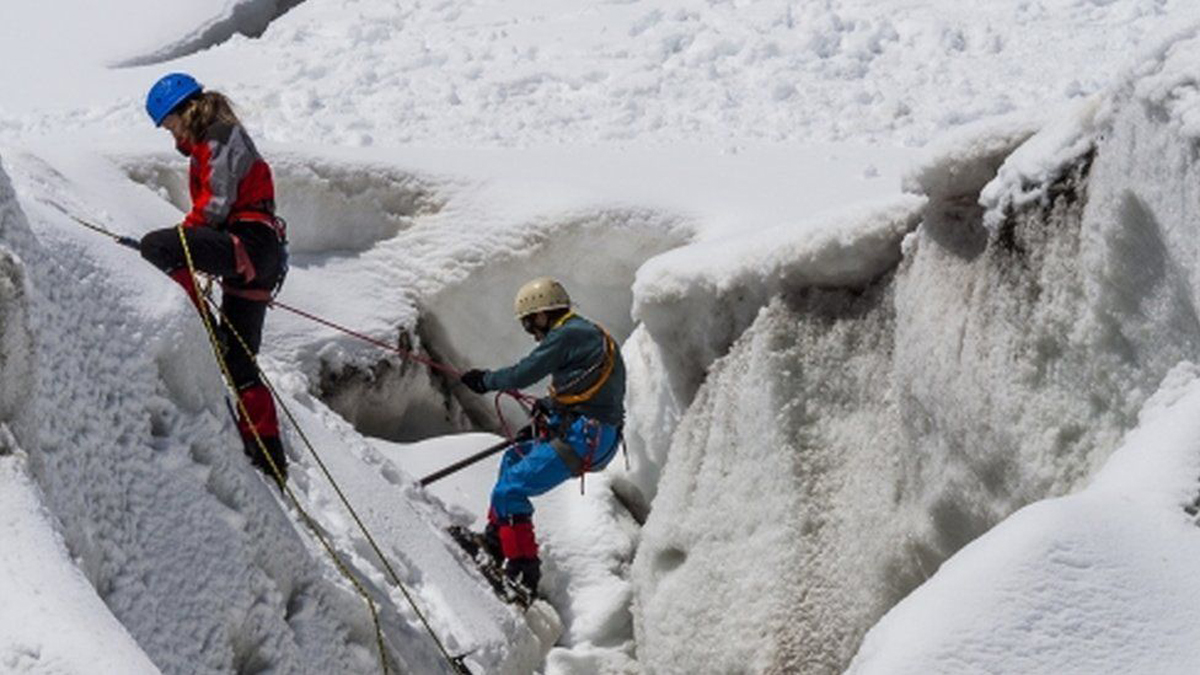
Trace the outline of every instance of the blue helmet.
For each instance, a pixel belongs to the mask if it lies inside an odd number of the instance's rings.
[[[146,105],[147,112],[157,127],[161,125],[163,120],[177,107],[192,95],[202,91],[202,86],[196,79],[189,75],[182,73],[170,73],[160,78],[151,88],[147,96]]]

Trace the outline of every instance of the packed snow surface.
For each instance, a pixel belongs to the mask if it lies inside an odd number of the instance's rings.
[[[868,635],[849,673],[899,675],[937,673],[1038,673],[1085,674],[1102,672],[1191,673],[1200,669],[1200,658],[1192,647],[1200,636],[1196,599],[1200,594],[1193,564],[1200,552],[1200,531],[1182,507],[1196,500],[1200,465],[1194,450],[1200,431],[1194,411],[1200,403],[1200,381],[1196,367],[1188,363],[1174,370],[1142,411],[1140,422],[1088,488],[1077,494],[1028,506],[964,549],[923,586],[893,610]]]
[[[119,672],[134,675],[160,672],[98,596],[57,537],[50,517],[41,503],[41,496],[28,474],[23,459],[0,457],[0,529],[5,545],[0,557],[0,591],[5,599],[0,609],[0,626],[4,627],[3,646],[0,650],[0,669],[7,673],[51,673]],[[6,453],[17,449],[9,446]]]
[[[170,62],[230,91],[259,130],[272,140],[360,145],[426,143],[436,146],[696,142],[875,140],[921,143],[962,124],[1020,109],[1053,107],[1059,102],[1098,91],[1151,34],[1196,18],[1200,10],[1185,0],[1056,0],[973,3],[927,0],[881,3],[870,0],[710,2],[700,0],[511,2],[480,0],[434,3],[394,3],[377,0],[303,2],[273,22],[259,40],[236,36],[218,48]],[[144,89],[162,68],[109,70],[107,64],[163,51],[224,17],[291,4],[258,0],[157,3],[126,0],[53,13],[31,0],[7,3],[0,29],[0,60],[38,64],[5,74],[9,94],[0,110],[0,129],[54,132],[63,126],[127,130],[143,123],[139,111]]]

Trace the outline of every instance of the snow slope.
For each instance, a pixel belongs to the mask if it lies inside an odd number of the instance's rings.
[[[9,246],[26,237],[8,177],[0,171],[0,232],[6,245],[0,247],[0,382],[6,383],[0,399],[0,533],[5,545],[0,551],[0,622],[4,632],[0,647],[0,668],[9,673],[116,671],[132,673],[159,672],[101,599],[69,555],[28,469],[28,457],[14,433],[26,436],[35,425],[28,395],[34,385],[34,350],[30,324],[29,289],[23,265]]]
[[[273,22],[259,41],[236,36],[218,48],[171,62],[229,90],[260,133],[273,140],[353,145],[427,144],[436,147],[690,143],[734,147],[743,142],[867,140],[920,144],[965,123],[1022,109],[1045,109],[1098,90],[1148,36],[1198,17],[1196,6],[1184,0],[1043,0],[1031,3],[1014,0],[967,5],[941,0],[791,2],[784,0],[711,3],[696,0],[527,2],[519,5],[493,0],[398,4],[373,0],[302,3]],[[24,135],[74,127],[123,133],[141,126],[140,106],[145,87],[162,68],[110,70],[97,67],[138,57],[184,53],[204,27],[240,11],[247,16],[293,3],[256,0],[155,3],[127,0],[68,13],[44,13],[33,0],[16,0],[6,5],[5,61],[19,59],[30,35],[55,35],[36,48],[49,56],[33,68],[5,75],[16,88],[0,110],[0,129]],[[119,15],[121,30],[104,30]]]
[[[1186,363],[1171,373],[1143,410],[1138,425],[1087,488],[1068,497],[1041,502],[1022,509],[947,562],[933,578],[892,611],[869,634],[848,673],[1056,673],[1139,672],[1191,674],[1200,666],[1194,647],[1197,636],[1195,556],[1200,553],[1200,534],[1183,507],[1197,499],[1196,476],[1200,474],[1194,451],[1198,429],[1194,409],[1200,402],[1196,368]]]
[[[4,626],[3,646],[0,651],[0,668],[9,673],[90,672],[155,673],[160,672],[96,594],[88,581],[71,561],[60,539],[56,537],[53,522],[41,503],[41,496],[28,474],[24,453],[17,457],[0,457],[0,528],[6,545],[0,559],[0,590],[6,600],[0,610],[0,625]],[[19,450],[6,442],[5,455]]]
[[[368,610],[309,533],[242,458],[200,325],[170,282],[142,265],[128,266],[129,252],[83,232],[47,201],[81,213],[172,213],[171,207],[102,159],[46,150],[5,162],[33,211],[39,235],[32,237],[9,192],[8,211],[14,214],[5,238],[19,254],[29,281],[36,384],[28,401],[37,422],[21,439],[47,505],[59,523],[67,547],[100,596],[158,668],[168,672],[220,672],[273,665],[291,672],[373,672],[380,666]],[[326,456],[326,464],[354,496],[364,519],[448,649],[472,653],[472,663],[490,670],[521,672],[541,658],[538,642],[520,618],[491,595],[439,531],[449,520],[418,495],[398,499],[399,472],[371,456],[362,441],[336,435],[348,427],[307,394],[304,378],[289,380],[267,365],[304,429]],[[448,667],[370,550],[297,438],[293,436],[294,483],[304,509],[312,514],[380,609],[390,659],[403,668],[435,673]],[[87,189],[73,189],[81,178],[108,199],[119,193],[124,199],[99,206]]]

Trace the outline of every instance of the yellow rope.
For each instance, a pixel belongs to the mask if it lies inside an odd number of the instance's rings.
[[[385,675],[389,673],[383,634],[376,607],[366,590],[354,576],[319,528],[314,520],[301,505],[294,492],[287,486],[285,477],[267,449],[256,427],[250,422],[249,427],[261,453],[267,460],[276,481],[300,514],[306,524],[333,560],[336,567],[363,598],[369,609],[374,626],[382,670]],[[210,344],[227,385],[233,394],[242,418],[249,422],[251,418],[238,392],[222,351],[205,304],[200,300],[198,307]],[[182,224],[177,227],[194,294],[198,300],[202,297],[196,280],[195,269]]]
[[[392,581],[400,591],[438,647],[444,658],[455,668],[456,672],[463,672],[459,660],[450,655],[405,585],[402,581],[361,518],[344,493],[305,432],[272,383],[259,368],[247,344],[233,326],[229,325],[230,331],[249,355],[261,379],[266,385],[314,459],[374,552],[380,560]],[[228,325],[228,318],[222,313],[222,319]]]

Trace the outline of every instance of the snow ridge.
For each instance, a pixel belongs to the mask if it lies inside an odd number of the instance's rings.
[[[147,53],[122,59],[111,65],[116,68],[126,68],[159,64],[174,60],[220,45],[236,35],[259,38],[273,22],[306,0],[230,0],[224,12],[214,17],[184,36]]]

